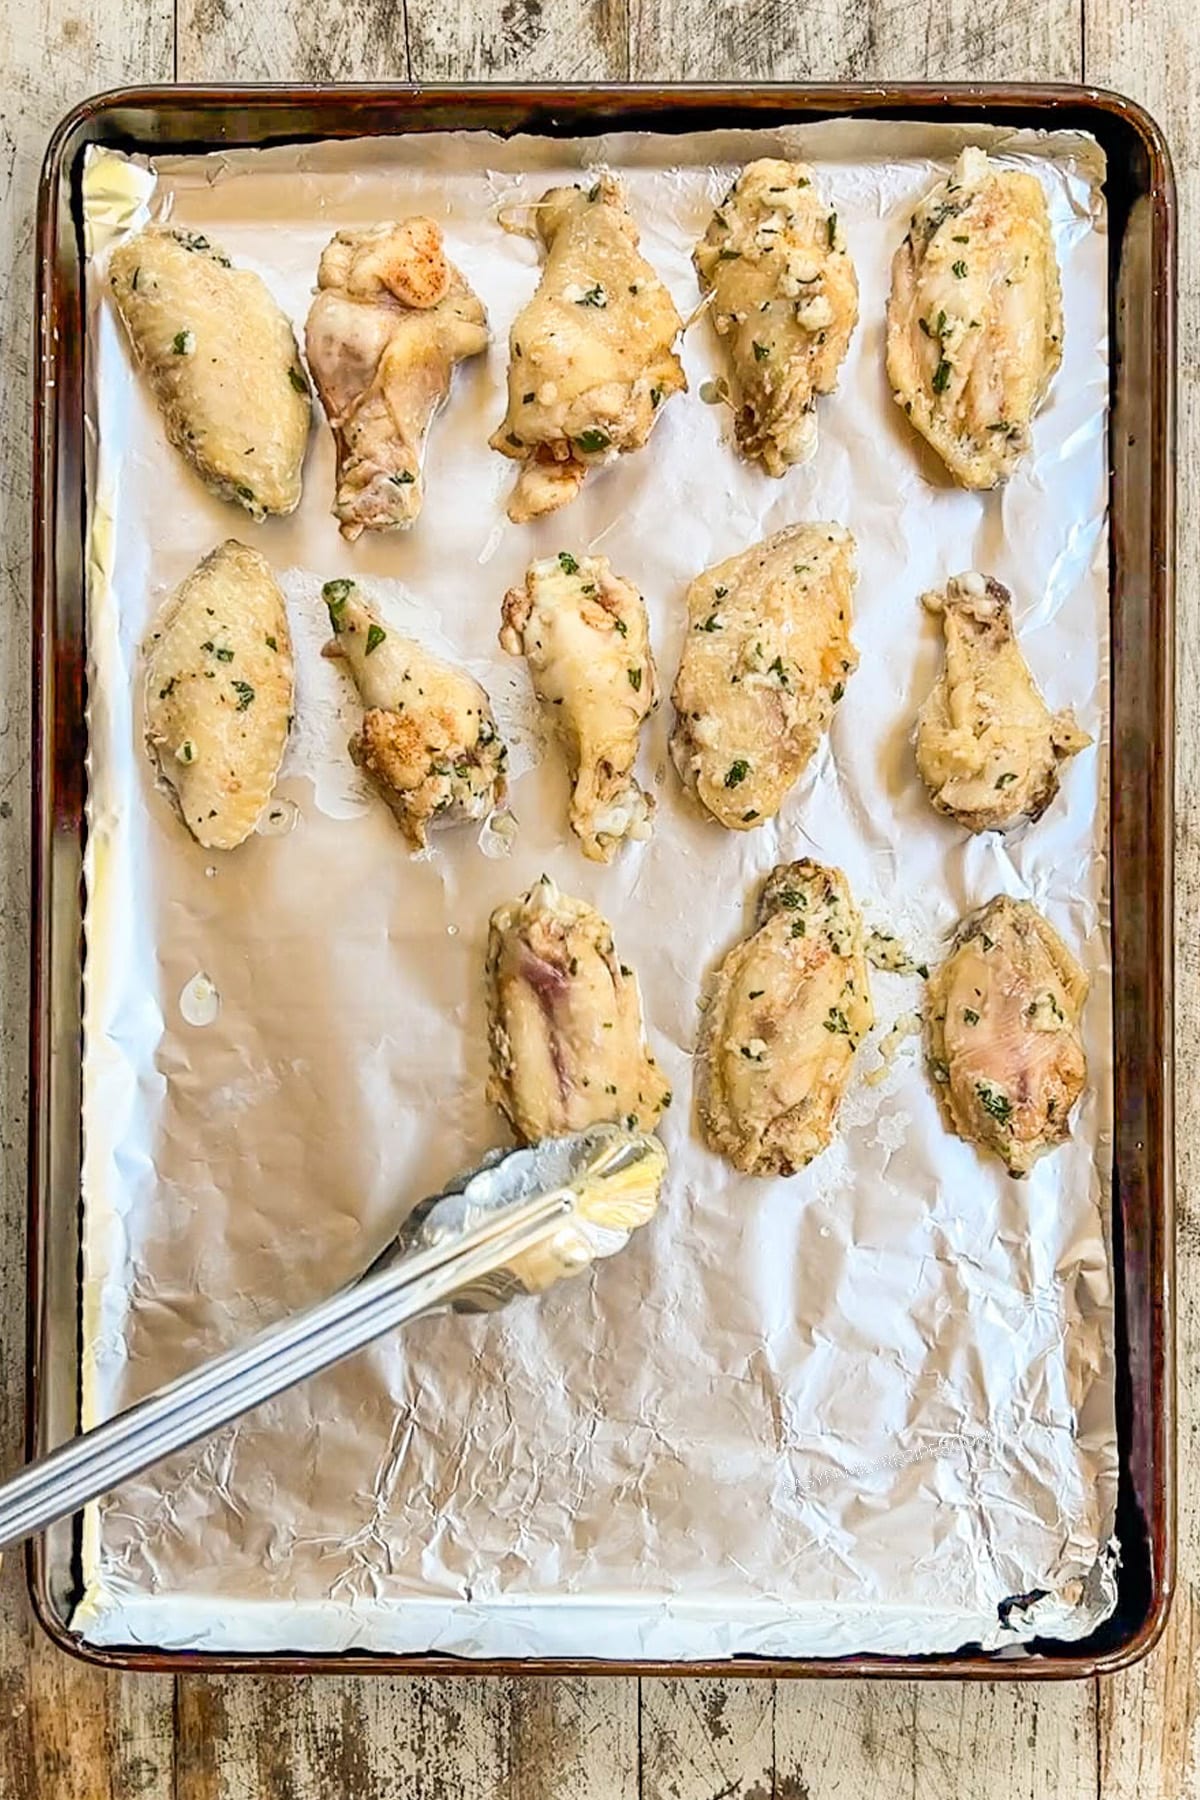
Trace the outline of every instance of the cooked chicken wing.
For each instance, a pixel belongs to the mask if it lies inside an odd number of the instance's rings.
[[[919,715],[916,743],[917,765],[936,807],[972,831],[1003,830],[1023,818],[1038,819],[1058,792],[1060,764],[1090,743],[1069,709],[1051,715],[1038,690],[1013,633],[1010,592],[993,578],[971,573],[950,579],[944,591],[925,595],[925,604],[942,614],[946,649],[944,670]]]
[[[422,457],[431,419],[448,394],[456,363],[484,352],[489,341],[485,308],[447,256],[440,228],[430,219],[415,217],[362,229],[339,231],[322,254],[318,272],[319,288],[307,318],[306,347],[309,364],[336,441],[337,468],[334,510],[344,537],[353,540],[364,530],[386,530],[411,525],[423,502]]]
[[[658,704],[658,688],[644,601],[635,587],[613,573],[606,558],[562,554],[530,565],[523,588],[510,590],[504,601],[500,643],[513,654],[525,653],[539,699],[551,712],[567,748],[574,785],[569,821],[589,859],[608,862],[624,838],[647,838],[654,801],[632,777],[642,723]]]
[[[669,292],[638,250],[639,234],[618,180],[604,175],[588,190],[565,186],[549,190],[538,203],[535,222],[547,256],[538,288],[511,328],[507,415],[491,439],[492,447],[524,465],[509,502],[508,517],[519,524],[551,512],[574,499],[589,468],[644,446],[661,405],[673,393],[687,388],[682,366],[673,346],[683,326]]]
[[[224,499],[236,501],[255,517],[290,513],[298,505],[311,410],[309,389],[291,324],[257,273],[233,268],[228,257],[203,236],[180,229],[148,227],[113,250],[109,268],[110,285],[136,359],[145,372],[160,409],[170,441],[186,456],[207,486]]]
[[[147,653],[145,737],[148,750],[192,835],[205,848],[233,849],[250,835],[269,801],[284,752],[293,710],[293,657],[284,599],[264,558],[255,551],[231,539],[210,553],[165,603],[153,628]]]
[[[816,396],[833,392],[858,315],[857,279],[835,213],[817,194],[813,170],[804,164],[764,158],[746,166],[715,214],[693,258],[703,287],[712,291],[714,328],[727,343],[737,392],[736,437],[744,456],[760,459],[766,472],[776,477],[812,456],[817,442]]]
[[[645,1042],[636,976],[615,955],[611,926],[587,903],[563,894],[545,874],[525,895],[496,909],[490,920],[487,970],[492,1069],[488,1098],[503,1110],[522,1142],[573,1132],[601,1122],[622,1123],[630,1129],[652,1130],[672,1096]]]
[[[1084,1088],[1087,1071],[1080,1026],[1088,979],[1053,929],[1030,903],[1001,895],[961,924],[951,954],[931,976],[926,1003],[927,1055],[942,1106],[956,1135],[996,1153],[1014,1176],[1027,1175],[1037,1159],[1069,1137],[1069,1113]]]
[[[849,638],[855,547],[853,537],[838,525],[823,523],[791,526],[697,577],[688,592],[689,629],[672,697],[676,715],[669,748],[680,778],[718,822],[734,830],[754,827],[773,817],[814,752],[859,657]]]
[[[1061,361],[1063,331],[1060,282],[1044,190],[1034,175],[996,167],[982,150],[971,146],[961,153],[949,178],[932,189],[913,213],[909,232],[894,256],[887,326],[887,369],[894,397],[961,486],[988,489],[1010,475],[1030,443],[1030,424]]]
[[[830,1143],[858,1045],[874,1021],[860,915],[842,872],[805,859],[776,867],[762,889],[756,931],[728,954],[717,974],[706,1009],[701,1044],[700,1114],[708,1143],[745,1173],[789,1175],[804,1167]]]
[[[336,637],[326,653],[347,659],[365,709],[362,724],[348,746],[354,762],[369,776],[414,848],[425,848],[429,824],[483,819],[506,795],[506,748],[499,737],[487,693],[469,674],[427,652],[420,644],[385,625],[351,580],[328,581],[322,590]]]

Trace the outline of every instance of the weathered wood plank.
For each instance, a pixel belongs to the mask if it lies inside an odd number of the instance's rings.
[[[456,1800],[544,1800],[637,1800],[637,1683],[539,1680],[512,1683],[468,1677],[451,1681],[331,1678],[293,1680],[183,1677],[178,1684],[176,1789],[172,1800],[268,1800],[334,1793],[360,1800],[410,1800],[410,1796],[454,1796]]]
[[[470,4],[438,5],[425,0],[409,0],[409,34],[413,76],[423,80],[588,80],[623,79],[629,74],[629,0],[471,0]]]
[[[188,1677],[179,1680],[176,1800],[300,1800],[329,1793],[361,1800],[408,1800],[414,1796],[455,1796],[457,1800],[487,1800],[499,1791],[506,1774],[510,1708],[504,1685],[471,1678],[453,1682],[323,1677],[296,1680]]]
[[[638,1683],[634,1680],[587,1679],[516,1681],[507,1684],[510,1709],[504,1800],[634,1800],[638,1798]]]
[[[21,1455],[24,1378],[24,1193],[29,821],[27,813],[30,469],[28,420],[31,383],[34,205],[40,164],[49,133],[66,108],[87,93],[128,80],[169,78],[172,70],[172,0],[150,0],[129,8],[104,0],[44,0],[34,14],[18,0],[0,2],[0,302],[0,389],[7,397],[0,447],[0,1472],[13,1468]],[[171,1785],[171,1682],[106,1676],[58,1654],[33,1626],[25,1599],[22,1557],[11,1555],[0,1573],[0,1794],[31,1800],[105,1800],[118,1794],[165,1800]]]
[[[304,5],[247,4],[245,0],[179,0],[177,11],[177,77],[183,81],[348,81],[406,79],[410,73],[403,0],[379,0],[358,5],[351,0],[305,0]]]
[[[647,1680],[642,1683],[641,1720],[641,1800],[740,1800],[751,1800],[775,1792],[775,1686],[771,1682],[702,1680],[682,1682]]]
[[[343,79],[406,74],[435,78],[921,75],[1073,77],[1079,73],[1079,9],[1072,1],[849,5],[689,0],[486,0],[462,7],[410,0],[407,35],[400,7],[327,0],[306,9],[236,0],[182,0],[177,71],[183,79]],[[250,1682],[185,1679],[178,1684],[175,1800],[268,1800],[336,1792],[380,1800],[403,1794],[624,1797],[635,1790],[638,1742],[633,1683]],[[646,1796],[851,1797],[1011,1792],[1068,1797],[1097,1789],[1087,1689],[896,1688],[834,1683],[644,1685],[641,1784]],[[15,1558],[0,1577],[0,1793],[42,1796],[166,1794],[170,1684],[99,1676],[32,1642]],[[29,211],[41,143],[54,116],[74,95],[118,80],[171,74],[170,6],[48,0],[35,34],[15,0],[0,3],[0,63],[10,75],[0,110],[0,365],[7,393],[28,383]],[[17,1441],[23,1359],[19,1329],[24,985],[26,528],[28,473],[26,432],[8,429],[0,446],[0,922],[6,929],[0,1005],[0,1131],[8,1238],[0,1238],[0,1444],[10,1456]],[[1160,1655],[1100,1694],[1103,1800],[1197,1792],[1194,1548],[1184,1554],[1188,1588]],[[1184,292],[1197,293],[1196,227],[1197,73],[1184,0],[1088,0],[1087,76],[1145,93],[1170,127],[1185,193]],[[1197,790],[1195,593],[1185,587],[1181,799]],[[1198,834],[1186,803],[1180,827],[1181,926],[1200,900]],[[1196,332],[1193,309],[1184,329],[1183,445],[1196,447]],[[1195,1351],[1197,1330],[1186,1277],[1197,1250],[1190,1213],[1183,1249],[1184,1352]],[[1181,968],[1182,1027],[1196,1024],[1198,960],[1189,951]],[[1195,523],[1195,477],[1185,475],[1181,542]],[[1185,1518],[1196,1518],[1194,1484],[1185,1457]],[[1182,1142],[1185,1191],[1191,1195],[1194,1151]]]
[[[169,1677],[139,1677],[104,1672],[62,1654],[36,1628],[28,1641],[26,1662],[28,1746],[25,1783],[6,1788],[0,1760],[0,1794],[55,1800],[173,1800],[173,1683]]]
[[[857,80],[862,79],[1077,79],[1079,67],[1080,0],[945,0],[857,0],[810,0],[804,5],[764,0],[630,0],[630,72],[635,79]]]
[[[1044,1687],[981,1683],[960,1686],[935,1685],[918,1689],[914,1713],[916,1783],[913,1800],[938,1800],[949,1791],[959,1800],[994,1800],[1001,1770],[1005,1800],[1096,1800],[1096,1693],[1089,1683]]]
[[[775,1787],[771,1792],[781,1800],[906,1800],[917,1793],[916,1691],[912,1684],[853,1683],[830,1679],[808,1683],[778,1683],[775,1710]],[[957,1797],[952,1769],[940,1793]]]
[[[1177,1045],[1190,1046],[1200,1028],[1200,964],[1195,923],[1200,905],[1200,582],[1189,548],[1200,525],[1200,129],[1200,57],[1193,7],[1185,0],[1087,0],[1084,54],[1088,81],[1116,88],[1147,105],[1167,134],[1179,184],[1179,497],[1177,861]],[[1169,1800],[1200,1793],[1200,1462],[1194,1454],[1200,1430],[1200,1408],[1193,1378],[1200,1352],[1200,1144],[1194,1122],[1200,1114],[1200,1071],[1193,1056],[1181,1054],[1177,1080],[1179,1203],[1178,1247],[1180,1562],[1175,1610],[1163,1642],[1149,1660],[1101,1687],[1099,1701],[1101,1791],[1106,1800],[1133,1800],[1151,1794]]]

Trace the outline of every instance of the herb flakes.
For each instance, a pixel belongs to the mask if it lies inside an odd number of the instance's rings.
[[[1003,1092],[989,1083],[980,1081],[976,1083],[976,1094],[983,1109],[1001,1126],[1008,1126],[1011,1122],[1013,1109],[1011,1102]]]

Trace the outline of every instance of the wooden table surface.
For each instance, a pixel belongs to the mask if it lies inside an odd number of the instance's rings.
[[[101,1673],[55,1651],[30,1620],[18,1556],[0,1571],[0,1800],[486,1800],[625,1800],[976,1800],[1165,1800],[1200,1794],[1197,1473],[1190,1454],[1200,1423],[1189,1393],[1198,1326],[1192,1284],[1200,1275],[1200,1240],[1193,1198],[1200,1130],[1200,992],[1192,900],[1200,887],[1200,826],[1193,783],[1200,744],[1200,682],[1195,545],[1200,416],[1200,43],[1192,0],[406,0],[0,0],[0,696],[0,1471],[17,1464],[22,1429],[28,792],[29,452],[33,203],[43,145],[61,113],[86,94],[128,82],[388,79],[876,79],[1082,80],[1128,92],[1157,115],[1174,153],[1181,197],[1179,964],[1181,1570],[1167,1637],[1147,1662],[1115,1680],[1045,1686],[586,1680],[152,1678]]]

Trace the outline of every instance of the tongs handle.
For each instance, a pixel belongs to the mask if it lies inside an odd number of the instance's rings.
[[[329,1298],[266,1329],[241,1346],[208,1361],[95,1428],[62,1445],[0,1487],[0,1548],[16,1544],[103,1494],[160,1459],[183,1448],[306,1377],[330,1365],[402,1323],[431,1310],[551,1234],[574,1203],[570,1189],[559,1189],[516,1205],[442,1245],[415,1252],[377,1268]]]

